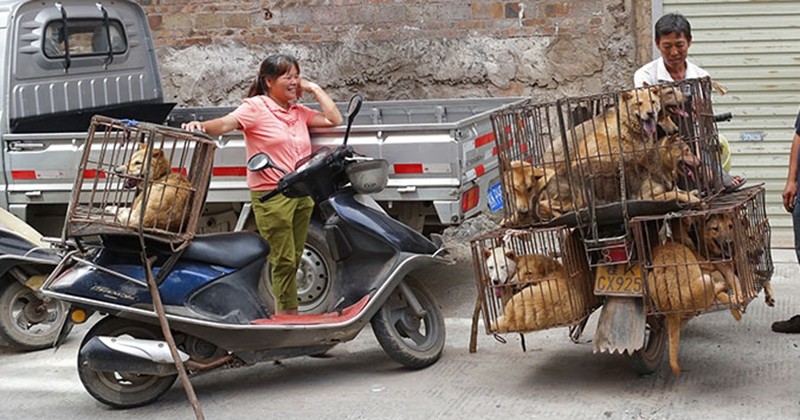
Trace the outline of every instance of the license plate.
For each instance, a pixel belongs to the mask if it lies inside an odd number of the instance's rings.
[[[503,198],[501,183],[497,182],[489,187],[487,191],[487,200],[490,211],[496,212],[502,209],[504,205]]]
[[[615,265],[599,266],[596,271],[594,293],[598,295],[627,296],[643,296],[644,292],[643,287],[643,278],[641,269],[639,265],[619,264]]]

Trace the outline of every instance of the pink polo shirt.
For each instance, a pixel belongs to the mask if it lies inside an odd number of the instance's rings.
[[[294,169],[297,162],[302,158],[310,154],[311,150],[308,122],[319,112],[299,104],[292,104],[287,111],[277,105],[272,99],[267,96],[262,95],[244,99],[242,103],[232,114],[239,123],[244,134],[247,159],[259,152],[267,153],[276,165],[290,172]],[[259,172],[247,172],[247,184],[250,189],[256,191],[265,191],[275,189],[278,181],[283,175],[279,170],[267,169]]]

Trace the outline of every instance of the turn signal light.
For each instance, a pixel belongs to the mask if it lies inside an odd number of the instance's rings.
[[[461,211],[465,213],[466,212],[474,208],[479,204],[480,198],[480,191],[478,185],[475,185],[466,191],[462,194],[461,205]]]
[[[70,313],[70,318],[74,324],[81,324],[87,321],[87,313],[82,309],[73,309]]]

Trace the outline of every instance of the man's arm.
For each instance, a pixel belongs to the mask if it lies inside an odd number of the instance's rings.
[[[788,212],[792,212],[794,208],[797,192],[798,157],[798,152],[800,149],[800,115],[799,113],[795,128],[790,155],[789,169],[786,184],[782,195],[784,207]]]

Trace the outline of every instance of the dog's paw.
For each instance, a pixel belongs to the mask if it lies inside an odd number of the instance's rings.
[[[115,215],[117,214],[119,210],[119,206],[111,205],[104,207],[103,215]]]
[[[765,301],[766,305],[770,307],[774,307],[775,305],[775,299],[771,296],[767,295],[766,297],[765,295]]]

